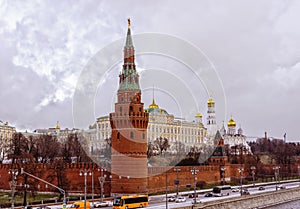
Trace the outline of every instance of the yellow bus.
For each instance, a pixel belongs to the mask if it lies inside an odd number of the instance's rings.
[[[113,209],[125,209],[136,208],[140,207],[140,208],[148,206],[148,196],[146,195],[137,195],[133,196],[127,196],[115,197],[113,201]]]
[[[74,202],[71,206],[67,207],[70,209],[85,209],[84,206],[84,201],[77,201],[79,202]],[[90,202],[86,201],[86,209],[90,209]]]

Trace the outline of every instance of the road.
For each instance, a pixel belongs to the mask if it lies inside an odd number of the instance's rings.
[[[253,194],[257,194],[267,192],[276,191],[276,186],[273,182],[273,185],[266,185],[271,183],[261,183],[259,184],[254,185],[256,186],[250,185],[243,185],[243,188],[247,188],[250,193],[250,195]],[[206,192],[212,191],[212,189],[207,189],[205,190],[197,190],[197,193],[199,193],[197,200],[198,201],[204,202],[208,202],[223,199],[240,196],[240,192],[232,192],[229,196],[215,197],[203,197]],[[166,207],[166,200],[165,195],[159,195],[155,196],[150,196],[149,199],[149,206],[146,208],[153,209],[165,209]],[[192,191],[188,192],[182,192],[179,194],[186,197],[186,202],[181,203],[169,202],[168,203],[168,207],[169,209],[174,208],[185,206],[191,206],[192,204],[193,198],[188,198],[188,193],[194,193]],[[278,183],[278,185],[282,185],[286,187],[286,189],[292,188],[299,187],[300,183],[298,182],[286,182],[282,183]],[[259,186],[263,186],[266,190],[258,190]],[[104,209],[110,209],[113,207],[101,207]],[[231,188],[239,188],[239,186],[234,186]],[[175,195],[175,193],[173,194],[168,194],[168,197],[172,195]]]

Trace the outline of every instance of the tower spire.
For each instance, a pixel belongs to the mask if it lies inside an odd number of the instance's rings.
[[[120,80],[119,81],[119,90],[124,90],[128,89],[133,90],[140,90],[139,83],[139,76],[136,70],[134,55],[134,48],[131,35],[130,24],[130,19],[128,19],[128,27],[125,45],[124,48],[124,62],[122,71],[120,75],[119,76]]]
[[[128,18],[128,25],[127,36],[126,41],[125,48],[128,48],[133,47],[133,43],[132,40],[130,27],[131,23],[130,18]]]
[[[154,84],[153,86],[153,90],[152,88],[153,92],[153,103],[152,101],[153,105],[155,103],[154,100]]]

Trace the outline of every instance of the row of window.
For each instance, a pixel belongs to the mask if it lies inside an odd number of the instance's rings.
[[[100,130],[101,129],[106,129],[110,128],[110,123],[109,122],[105,122],[107,123],[98,124]]]
[[[130,104],[129,108],[129,112],[133,112],[133,108]],[[120,111],[120,115],[122,115],[123,111],[122,107],[121,105],[119,109]],[[142,108],[140,106],[139,108],[139,112],[142,112]],[[128,114],[128,112],[126,111],[124,112]]]
[[[197,143],[201,143],[203,142],[203,138],[197,137],[198,138],[192,137],[183,137],[185,138],[181,137],[177,138],[173,137],[167,137],[165,138],[169,138],[168,139],[170,143],[174,143],[178,141],[184,143],[190,143],[188,144]],[[154,141],[155,139],[159,137],[160,136],[151,135],[147,137],[149,141]]]
[[[132,132],[130,132],[130,139],[134,139],[134,133]],[[120,132],[117,132],[117,139],[120,139]],[[142,139],[145,139],[145,133],[142,133]]]
[[[12,134],[8,134],[4,133],[5,134],[1,133],[3,134],[0,133],[0,138],[12,138]]]
[[[202,136],[203,134],[203,129],[200,131],[198,127],[197,130],[196,130],[192,128],[183,128],[183,129],[179,127],[172,128],[158,127],[153,126],[149,125],[148,129],[153,132],[167,133],[184,134],[189,134],[193,135],[197,134],[200,135],[200,132]]]

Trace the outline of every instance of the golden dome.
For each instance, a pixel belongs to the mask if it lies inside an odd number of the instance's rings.
[[[195,117],[199,117],[202,118],[202,114],[201,113],[197,113],[195,116]]]
[[[59,122],[57,121],[56,129],[60,129]]]
[[[149,108],[155,108],[156,109],[160,107],[155,103],[154,99],[153,98],[152,104],[149,105]]]
[[[211,96],[207,102],[209,108],[210,107],[214,106],[215,102],[212,98]]]
[[[230,127],[235,127],[236,125],[236,123],[233,119],[231,115],[230,119],[227,124],[229,128]]]

